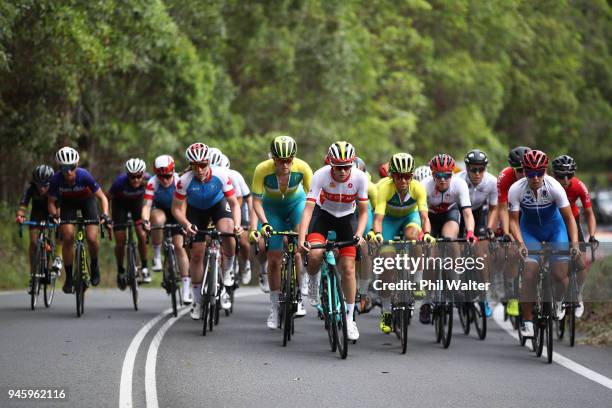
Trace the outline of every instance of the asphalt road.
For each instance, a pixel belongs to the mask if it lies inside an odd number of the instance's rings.
[[[450,348],[446,350],[434,341],[433,328],[414,321],[409,328],[408,352],[402,356],[396,336],[379,334],[377,316],[373,313],[357,317],[361,338],[356,345],[350,345],[348,359],[340,360],[337,353],[330,352],[323,325],[308,305],[308,316],[297,321],[295,336],[287,348],[281,347],[281,332],[268,330],[264,323],[268,312],[267,297],[257,289],[245,288],[238,291],[234,315],[221,321],[212,333],[203,338],[200,323],[191,320],[185,310],[178,320],[161,313],[171,305],[161,289],[142,290],[140,311],[133,311],[128,293],[115,290],[94,289],[87,292],[85,315],[78,320],[75,315],[74,297],[59,293],[51,308],[30,311],[26,292],[0,294],[0,406],[177,407],[258,407],[316,406],[353,407],[357,406],[480,407],[528,406],[549,407],[608,407],[612,398],[612,349],[580,345],[572,349],[565,343],[555,342],[556,359],[564,362],[550,365],[517,342],[502,326],[490,319],[488,335],[484,342],[460,332],[457,318]],[[68,401],[15,401],[8,398],[8,389],[50,387],[64,388],[68,394]]]

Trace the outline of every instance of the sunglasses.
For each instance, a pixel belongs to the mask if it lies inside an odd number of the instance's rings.
[[[570,179],[574,177],[574,173],[554,173],[555,178],[558,179]]]
[[[436,179],[445,180],[449,179],[452,177],[452,173],[448,172],[437,172],[433,175]]]
[[[411,173],[392,173],[392,177],[401,180],[410,180],[413,176],[413,174]]]
[[[62,173],[66,173],[70,171],[74,171],[76,169],[77,165],[75,164],[71,165],[62,165],[60,168],[60,169]]]
[[[350,171],[353,166],[351,165],[347,165],[349,166],[332,166],[333,169],[340,171]]]
[[[526,173],[527,178],[543,177],[545,173],[545,170],[528,170]]]
[[[486,170],[486,168],[482,167],[470,167],[468,168],[471,173],[477,174],[484,173]]]
[[[156,177],[166,180],[168,180],[170,179],[174,176],[171,174],[166,174],[162,175],[159,175]]]
[[[127,176],[131,179],[141,179],[143,176],[143,174],[130,174]]]
[[[191,163],[191,165],[193,168],[200,169],[206,169],[208,167],[208,163],[207,162],[205,163]]]
[[[523,173],[524,171],[522,167],[513,167],[513,169],[514,171],[519,173]]]
[[[278,158],[274,158],[275,162],[281,164],[288,164],[292,163],[293,159],[294,158],[284,158],[286,159]]]

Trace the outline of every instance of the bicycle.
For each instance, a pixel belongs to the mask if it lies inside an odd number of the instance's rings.
[[[459,319],[465,335],[469,335],[471,324],[473,323],[479,339],[484,341],[487,331],[487,319],[485,310],[486,292],[479,290],[466,290],[462,292],[462,301],[457,303]],[[469,283],[472,281],[481,281],[480,276],[476,276],[474,268],[466,268],[460,279],[462,283]],[[472,245],[466,245],[464,256],[467,258],[473,258],[474,254],[474,249]],[[488,238],[479,236],[479,240],[487,240]],[[489,248],[491,249],[491,242]]]
[[[338,242],[328,241],[323,244],[310,244],[310,250],[324,249],[325,253],[321,265],[320,298],[320,302],[317,306],[319,317],[324,320],[332,353],[338,350],[341,359],[346,359],[348,352],[347,318],[345,297],[341,285],[341,280],[336,265],[334,250],[356,245],[357,240]],[[307,266],[308,260],[308,254],[304,258],[304,265]]]
[[[84,219],[80,216],[75,220],[61,220],[60,225],[68,224],[77,225],[77,230],[75,236],[75,258],[73,270],[73,292],[76,296],[76,303],[77,317],[81,317],[84,311],[85,292],[90,282],[89,265],[87,261],[87,253],[84,230],[86,225],[98,225],[100,220],[94,219]],[[102,227],[100,230],[102,238],[104,238],[104,230]]]
[[[414,310],[415,298],[412,290],[394,290],[391,299],[392,329],[401,344],[401,354],[405,354],[407,350],[407,341],[408,327],[410,324]],[[368,256],[379,256],[381,247],[387,245],[400,246],[399,255],[401,256],[410,252],[410,246],[415,246],[422,243],[398,239],[396,240],[385,240],[378,244],[371,242],[368,243]],[[399,269],[397,278],[395,282],[402,283],[410,282],[414,284],[414,280],[408,278],[406,269]],[[415,276],[413,271],[412,276]]]
[[[532,346],[537,357],[541,357],[543,352],[544,340],[546,334],[547,358],[547,362],[552,364],[553,354],[553,320],[555,319],[553,305],[553,298],[549,259],[552,256],[566,256],[570,255],[570,250],[557,250],[549,247],[546,243],[542,243],[542,249],[529,251],[529,255],[540,255],[538,259],[538,270],[534,311],[534,336],[532,339]]]
[[[178,308],[182,303],[183,300],[180,288],[180,280],[178,272],[177,274],[178,266],[174,245],[172,241],[172,230],[176,228],[181,228],[181,224],[165,224],[162,226],[152,226],[150,230],[157,230],[162,229],[164,234],[164,238],[162,242],[162,248],[164,255],[163,272],[161,285],[166,291],[169,296],[170,294],[171,305],[174,317],[178,317]]]
[[[53,262],[53,255],[55,252],[55,242],[51,235],[51,230],[57,227],[55,223],[44,221],[25,221],[19,225],[19,236],[22,237],[22,230],[24,225],[39,227],[39,232],[36,244],[35,255],[31,267],[31,274],[29,286],[30,302],[31,310],[35,309],[41,286],[43,287],[44,299],[44,303],[46,308],[50,307],[54,298],[55,286],[59,271],[54,271],[50,266]]]
[[[298,289],[297,276],[297,271],[295,261],[295,257],[298,247],[297,241],[298,233],[291,231],[273,231],[265,236],[265,249],[268,250],[269,238],[275,235],[288,238],[284,244],[281,268],[281,291],[279,295],[279,322],[280,326],[283,330],[283,340],[282,344],[284,348],[294,333],[294,321],[297,310],[298,303],[301,298],[301,293]]]
[[[569,275],[569,284],[564,297],[563,306],[565,313],[563,319],[555,321],[557,336],[559,340],[563,340],[566,323],[568,330],[569,342],[571,347],[574,347],[575,343],[575,331],[576,319],[575,312],[579,305],[578,299],[579,293],[576,272],[576,265],[574,261],[570,262]],[[585,250],[587,245],[591,250],[591,262],[594,262],[595,258],[595,252],[599,246],[599,241],[594,241],[585,244],[581,244],[581,250]]]
[[[210,237],[210,241],[206,246],[204,261],[204,278],[201,290],[202,296],[202,318],[203,322],[202,335],[206,336],[207,330],[212,331],[214,325],[217,325],[219,321],[219,310],[221,306],[220,301],[221,290],[223,283],[222,275],[219,271],[221,260],[221,246],[220,239],[223,237],[233,237],[238,242],[237,235],[233,233],[226,233],[220,232],[215,229],[206,229],[206,230],[197,231],[196,236]]]
[[[127,220],[125,223],[115,224],[115,227],[127,228],[126,234],[127,236],[127,282],[131,290],[132,297],[134,308],[137,312],[138,309],[139,293],[139,287],[138,280],[141,278],[139,269],[137,265],[136,254],[137,252],[136,245],[133,234],[134,221],[133,223],[131,212],[128,212],[127,216]]]

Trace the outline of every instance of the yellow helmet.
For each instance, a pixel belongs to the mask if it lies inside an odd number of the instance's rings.
[[[297,145],[295,141],[292,137],[288,136],[277,136],[272,142],[270,146],[270,151],[273,157],[284,159],[294,157],[297,151]]]

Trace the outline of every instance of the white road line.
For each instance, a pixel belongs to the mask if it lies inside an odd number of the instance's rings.
[[[12,295],[22,293],[26,294],[25,290],[21,291],[17,291],[16,290],[12,291],[0,291],[0,296],[5,295]]]
[[[158,402],[156,386],[156,363],[159,346],[167,330],[181,317],[190,311],[190,309],[186,308],[179,312],[176,318],[172,317],[165,322],[158,331],[151,342],[147,353],[145,369],[145,384],[146,406],[148,408],[158,407]]]
[[[121,376],[119,402],[119,408],[133,408],[132,393],[132,380],[135,361],[140,345],[147,334],[157,323],[172,312],[172,308],[168,308],[145,324],[138,332],[131,342],[124,359]]]
[[[166,332],[181,316],[187,313],[187,309],[180,311],[178,318],[171,318],[158,330],[149,347],[147,354],[145,369],[145,384],[146,406],[148,408],[158,408],[158,402],[156,384],[156,361],[159,347]],[[251,288],[252,290],[248,291],[244,291],[246,288],[235,294],[234,299],[262,294],[259,288]]]
[[[558,353],[553,351],[553,362],[557,363],[562,366],[588,379],[598,383],[609,389],[612,389],[612,379],[598,373]],[[512,324],[508,321],[504,321],[503,317],[504,311],[502,304],[498,304],[494,309],[493,313],[494,321],[510,335],[518,341],[518,333],[513,329]],[[546,346],[542,354],[546,355]],[[529,341],[524,346],[529,348]]]

